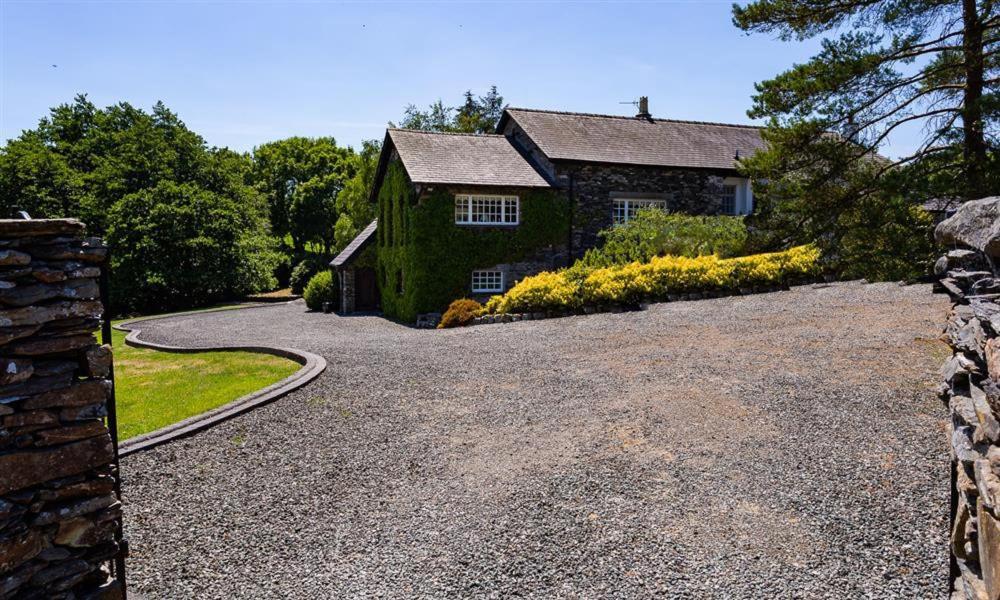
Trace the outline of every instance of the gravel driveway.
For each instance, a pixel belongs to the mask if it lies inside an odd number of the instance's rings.
[[[946,348],[938,340],[948,303],[925,286],[850,283],[746,297],[655,305],[645,312],[599,315],[442,331],[413,330],[375,317],[341,317],[306,312],[302,304],[176,317],[144,325],[144,339],[175,344],[261,343],[305,349],[326,356],[330,367],[318,381],[276,402],[193,437],[123,459],[131,587],[145,598],[510,598],[946,598],[948,574],[946,412],[932,390]]]

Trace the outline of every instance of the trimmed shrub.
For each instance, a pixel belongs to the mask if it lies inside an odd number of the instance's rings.
[[[659,209],[642,209],[634,218],[623,224],[615,226],[600,233],[605,242],[599,247],[590,249],[577,264],[578,268],[588,269],[648,261],[657,256],[676,256],[695,257],[713,254],[723,257],[738,256],[744,254],[747,235],[747,230],[742,217],[728,216],[697,216],[667,213]]]
[[[332,272],[328,270],[324,270],[313,276],[305,287],[303,294],[307,307],[312,310],[321,310],[323,303],[328,302],[335,303],[337,296],[337,287],[335,284]]]
[[[786,251],[726,259],[711,255],[694,258],[679,256],[657,257],[646,263],[637,262],[587,271],[574,268],[555,272],[545,272],[523,279],[505,294],[492,297],[486,304],[486,312],[497,313],[576,309],[585,304],[633,304],[666,299],[668,295],[697,292],[736,291],[740,289],[767,286],[811,279],[819,274],[819,250],[812,245],[793,248]]]
[[[479,302],[471,299],[460,299],[452,302],[442,317],[440,322],[437,328],[448,328],[466,326],[476,317],[482,314],[483,308]]]

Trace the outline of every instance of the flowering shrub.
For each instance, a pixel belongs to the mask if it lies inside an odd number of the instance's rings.
[[[759,286],[767,286],[814,277],[818,272],[819,251],[812,245],[796,247],[785,251],[725,259],[712,255],[693,258],[678,256],[655,257],[648,262],[633,262],[625,265],[600,268],[584,272],[577,268],[553,272],[545,272],[524,279],[504,294],[492,297],[485,306],[487,312],[497,314],[516,312],[575,309],[585,304],[633,304],[643,301],[663,300],[669,295],[682,293],[732,291]]]
[[[493,313],[521,312],[529,310],[553,310],[580,307],[579,286],[568,278],[562,270],[555,272],[544,272],[524,278],[504,295],[493,296],[486,304],[486,312]]]
[[[452,302],[442,317],[440,322],[437,328],[447,328],[465,326],[469,324],[474,318],[482,314],[483,308],[479,302],[471,299],[460,299]]]

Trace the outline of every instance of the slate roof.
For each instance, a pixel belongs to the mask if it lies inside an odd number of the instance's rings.
[[[396,149],[411,180],[415,183],[428,183],[493,186],[550,187],[549,183],[539,173],[518,151],[506,137],[498,135],[453,134],[400,129],[388,129],[388,135]]]
[[[704,122],[641,118],[514,108],[507,108],[497,129],[501,131],[509,119],[513,119],[549,159],[619,164],[734,170],[736,153],[745,158],[764,145],[760,127]]]
[[[374,239],[377,229],[378,219],[375,219],[367,226],[331,261],[330,266],[335,267],[340,267],[349,263]]]

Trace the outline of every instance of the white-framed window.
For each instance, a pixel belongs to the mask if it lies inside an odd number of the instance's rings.
[[[732,215],[746,215],[751,213],[753,209],[753,198],[751,182],[747,178],[732,177],[728,177],[723,180],[720,193],[721,205],[721,214]]]
[[[661,199],[625,198],[613,198],[612,214],[613,222],[615,225],[627,222],[635,217],[639,210],[649,208],[657,208],[662,210],[666,210],[666,201]]]
[[[514,196],[467,194],[457,194],[455,198],[455,224],[482,225],[519,225],[519,198]]]
[[[494,271],[481,270],[472,272],[472,292],[477,293],[495,293],[504,291],[504,279],[502,271]]]
[[[724,183],[722,186],[721,201],[722,199],[722,213],[726,215],[732,215],[737,214],[737,191],[738,187],[736,184],[728,183]]]

